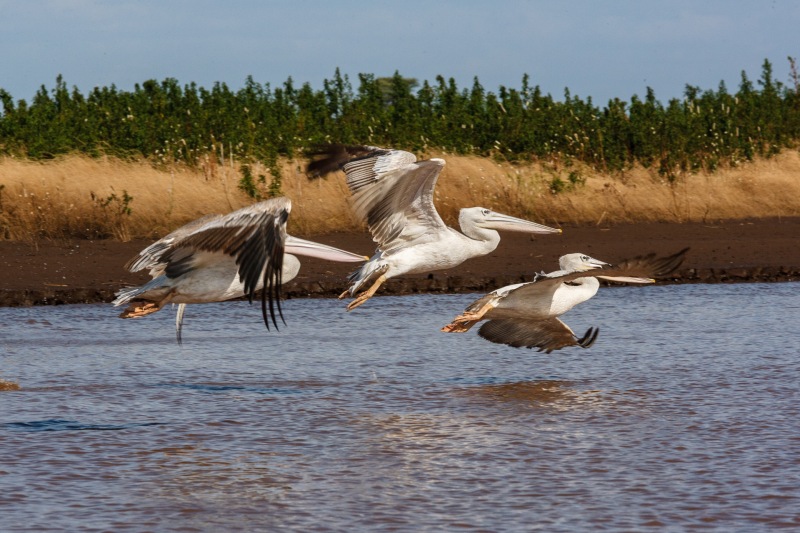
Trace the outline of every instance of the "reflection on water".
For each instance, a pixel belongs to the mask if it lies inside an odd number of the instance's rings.
[[[521,402],[536,405],[546,405],[565,401],[568,396],[572,396],[574,391],[570,388],[575,385],[574,382],[555,380],[543,380],[539,381],[525,381],[483,385],[465,388],[460,392],[463,396],[483,400],[491,403],[498,402]]]
[[[157,422],[141,424],[125,424],[121,425],[105,424],[88,424],[75,421],[54,419],[56,420],[46,420],[23,422],[10,422],[1,425],[8,429],[15,429],[25,431],[68,431],[91,430],[120,430],[134,428],[143,426],[158,425]]]
[[[654,527],[747,531],[800,525],[800,367],[790,325],[800,317],[800,286],[788,283],[607,289],[566,317],[577,330],[601,325],[599,341],[589,350],[562,350],[549,355],[487,343],[474,334],[446,335],[437,331],[474,298],[470,295],[379,297],[349,314],[338,300],[289,300],[284,307],[288,325],[278,333],[265,332],[258,309],[241,302],[189,307],[181,347],[174,340],[173,315],[167,310],[139,321],[120,321],[109,305],[0,309],[0,379],[20,384],[21,391],[0,391],[2,460],[0,464],[0,502],[4,530],[158,531],[349,530],[359,529],[552,531],[637,530]]]

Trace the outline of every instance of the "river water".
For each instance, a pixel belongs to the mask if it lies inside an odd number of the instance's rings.
[[[446,334],[437,331],[477,295],[430,295],[375,298],[350,314],[334,299],[287,300],[283,306],[288,325],[278,333],[265,331],[258,307],[239,302],[188,307],[182,347],[175,342],[172,309],[138,320],[120,320],[108,304],[0,309],[0,378],[20,384],[21,390],[0,393],[0,531],[364,531],[478,531],[683,530],[756,531],[800,526],[800,283],[601,288],[598,296],[563,317],[578,332],[599,325],[600,337],[591,349],[568,348],[549,355],[487,343],[474,333]]]

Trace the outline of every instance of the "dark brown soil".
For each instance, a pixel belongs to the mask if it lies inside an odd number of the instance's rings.
[[[401,294],[423,292],[483,292],[508,284],[531,279],[535,272],[556,270],[558,257],[566,253],[582,252],[610,263],[651,252],[663,255],[673,253],[687,246],[691,247],[686,261],[679,271],[666,282],[728,282],[800,280],[800,217],[779,219],[761,219],[703,224],[644,223],[608,226],[563,227],[563,235],[531,237],[506,232],[497,250],[488,256],[470,260],[456,268],[424,275],[390,280],[382,289],[381,294]],[[148,279],[146,273],[130,274],[123,269],[124,263],[151,242],[76,241],[72,242],[41,242],[35,246],[13,242],[0,242],[0,306],[101,302],[110,302],[115,291],[124,286],[142,283]],[[337,296],[346,286],[345,277],[354,266],[301,258],[303,265],[299,276],[284,287],[286,297]],[[364,234],[334,234],[304,237],[370,256],[374,247],[368,235]]]

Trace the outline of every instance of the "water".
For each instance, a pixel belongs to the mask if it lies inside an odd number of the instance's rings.
[[[246,531],[260,530],[531,531],[689,529],[751,531],[800,526],[800,366],[797,346],[800,311],[800,284],[698,285],[601,289],[599,296],[563,317],[578,333],[595,324],[601,328],[597,344],[588,350],[570,348],[549,355],[487,343],[473,333],[445,334],[438,331],[476,295],[381,297],[348,314],[338,300],[289,300],[283,306],[288,324],[278,333],[265,331],[257,307],[242,302],[188,307],[182,347],[174,342],[174,311],[167,310],[138,321],[117,319],[114,308],[102,305],[0,309],[0,378],[20,383],[21,391],[0,393],[0,512],[3,531]]]

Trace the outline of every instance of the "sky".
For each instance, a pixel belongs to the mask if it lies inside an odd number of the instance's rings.
[[[95,87],[111,86],[128,91],[148,79],[176,78],[181,85],[193,82],[208,88],[221,81],[236,91],[250,74],[256,82],[280,87],[290,76],[298,86],[307,82],[317,89],[339,69],[357,89],[359,72],[387,77],[399,72],[402,76],[434,83],[438,75],[454,79],[460,88],[470,88],[476,76],[485,89],[496,93],[500,86],[520,89],[523,75],[528,73],[531,84],[561,100],[567,87],[573,96],[590,97],[601,107],[614,97],[628,100],[652,87],[660,102],[682,97],[685,84],[716,90],[721,80],[734,93],[744,70],[754,83],[760,76],[764,59],[772,61],[776,80],[790,84],[788,56],[800,57],[800,2],[789,0],[541,0],[366,0],[225,0],[0,0],[0,87],[17,99],[30,100],[42,84],[52,90],[58,75],[85,95]]]

